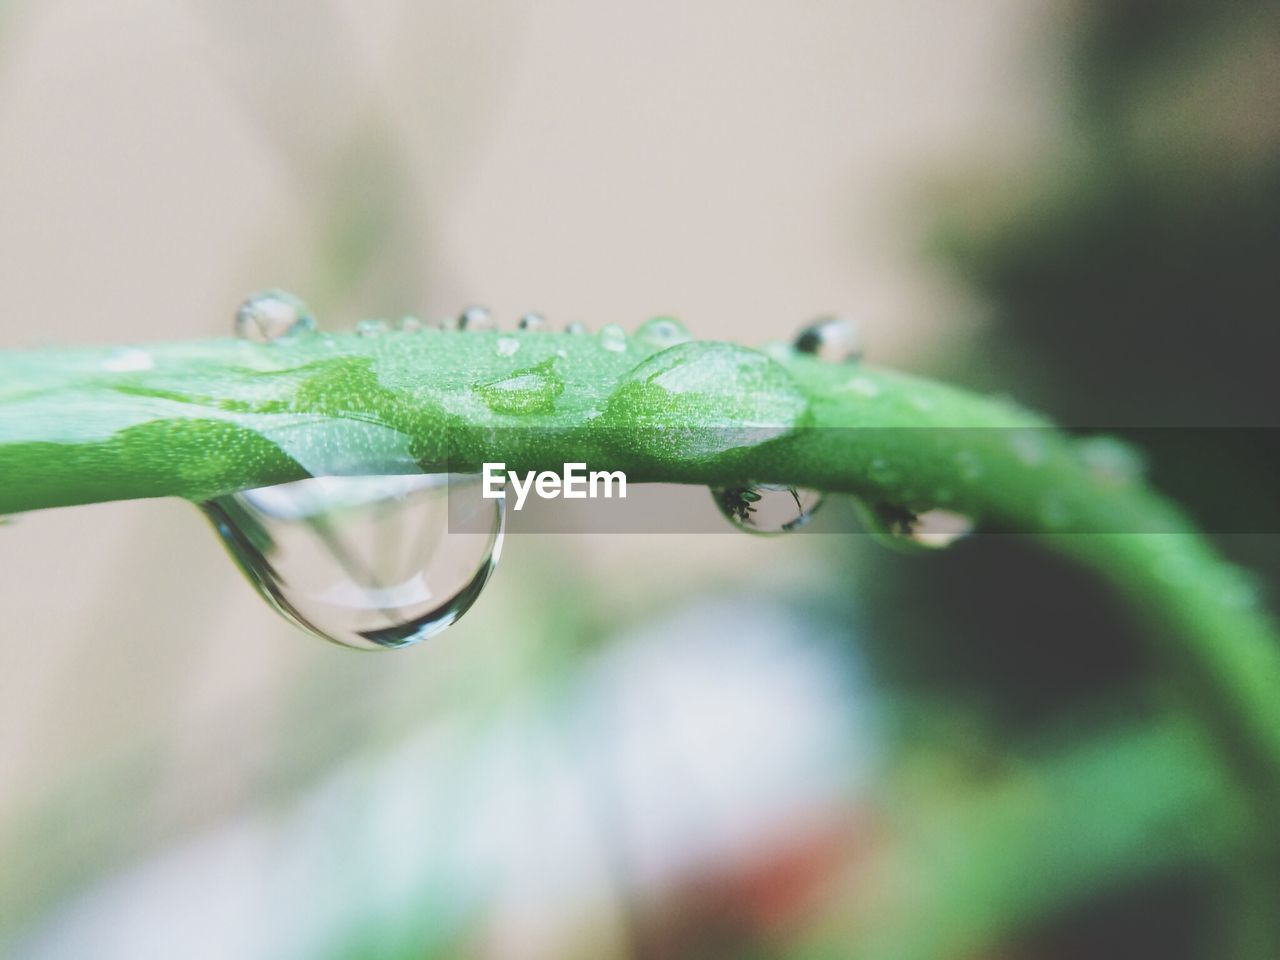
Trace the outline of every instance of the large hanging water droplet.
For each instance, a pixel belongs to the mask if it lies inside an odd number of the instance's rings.
[[[900,550],[914,551],[943,549],[971,534],[975,528],[973,520],[961,513],[944,509],[933,509],[916,513],[908,509],[889,504],[879,504],[874,506],[860,505],[858,511],[868,531],[882,543]]]
[[[504,527],[504,500],[483,498],[479,477],[442,474],[362,477],[322,477],[240,492],[211,501],[202,506],[231,554],[258,592],[283,616],[310,634],[362,650],[396,648],[420,642],[446,629],[472,606],[498,562]]]
[[[862,358],[862,343],[859,329],[855,322],[845,317],[828,316],[819,318],[798,333],[792,345],[796,351],[812,355],[822,361],[835,363],[856,361]]]
[[[238,338],[256,342],[272,342],[286,339],[316,330],[316,323],[305,304],[301,300],[286,292],[278,290],[270,290],[255,295],[246,300],[237,310],[234,323],[235,333]]]
[[[823,501],[823,495],[818,491],[782,485],[758,484],[742,487],[712,488],[711,495],[721,513],[734,525],[749,532],[761,534],[774,534],[794,531],[807,524]]]
[[[554,359],[549,359],[533,367],[516,371],[509,376],[475,385],[473,389],[486,403],[492,411],[503,414],[518,415],[552,412],[555,402],[565,388],[564,381],[555,369]]]
[[[690,341],[692,338],[685,327],[677,320],[671,317],[660,316],[651,318],[640,325],[636,332],[636,339],[644,345],[661,349]]]

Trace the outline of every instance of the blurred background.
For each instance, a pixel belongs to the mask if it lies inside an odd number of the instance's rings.
[[[22,515],[0,533],[0,950],[21,957],[469,957],[1272,958],[1278,955],[1274,903],[1243,867],[1252,829],[1238,797],[1148,654],[1141,623],[1092,579],[1015,538],[974,537],[939,555],[903,558],[860,536],[515,536],[473,612],[444,635],[409,651],[365,656],[312,640],[283,622],[252,593],[191,505],[157,500]],[[1273,3],[1130,0],[814,0],[803,5],[496,0],[488,3],[6,0],[0,17],[0,348],[225,336],[246,292],[277,285],[302,295],[330,330],[373,316],[442,316],[482,302],[509,324],[525,309],[595,327],[673,313],[697,336],[763,344],[830,310],[858,317],[873,361],[1004,393],[1079,427],[1275,427],[1280,235],[1280,10]],[[1224,431],[1207,481],[1172,490],[1201,519],[1278,515],[1276,492],[1259,483],[1255,436]],[[1280,567],[1274,536],[1218,538],[1269,590]],[[1152,477],[1161,483],[1163,450],[1147,430]]]

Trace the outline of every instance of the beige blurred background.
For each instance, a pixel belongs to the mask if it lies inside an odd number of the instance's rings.
[[[307,299],[330,330],[369,316],[442,315],[482,302],[507,323],[529,308],[560,322],[635,324],[655,312],[679,315],[697,336],[755,343],[788,335],[810,315],[836,310],[860,317],[873,360],[910,367],[949,349],[982,323],[983,308],[921,253],[921,196],[933,177],[957,167],[997,170],[1022,166],[1057,130],[1055,16],[1041,0],[811,2],[806,4],[521,2],[192,2],[57,0],[0,5],[0,348],[227,336],[237,302],[252,289],[280,285]],[[284,791],[346,753],[428,717],[469,657],[514,646],[544,591],[628,580],[610,614],[624,621],[693,595],[706,583],[773,586],[823,577],[821,560],[801,544],[722,538],[515,538],[478,608],[427,650],[368,657],[314,643],[277,619],[239,577],[195,510],[182,503],[141,501],[23,516],[0,534],[0,857],[12,867],[0,888],[14,913],[26,915],[111,863],[128,862]]]

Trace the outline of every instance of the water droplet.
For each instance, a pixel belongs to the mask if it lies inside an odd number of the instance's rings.
[[[955,463],[963,480],[970,482],[980,479],[984,472],[982,463],[978,455],[968,448],[957,450],[954,456]]]
[[[802,424],[809,413],[808,399],[786,368],[757,351],[727,343],[694,341],[649,355],[624,376],[608,400],[597,425],[606,441],[627,449],[628,453],[660,461],[706,458],[779,438]]]
[[[202,506],[233,558],[261,595],[284,617],[311,634],[362,650],[397,648],[419,642],[446,629],[472,606],[498,562],[504,527],[504,500],[482,498],[479,477],[451,475],[407,475],[379,477],[322,477],[241,492],[211,501]]]
[[[690,341],[692,338],[684,326],[677,320],[670,317],[661,316],[651,318],[640,325],[636,332],[636,339],[647,346],[663,349],[678,344]]]
[[[462,311],[457,320],[457,326],[458,330],[472,331],[496,329],[496,323],[489,310],[483,307],[474,306]]]
[[[1038,428],[1013,429],[1009,436],[1009,444],[1018,460],[1028,467],[1037,467],[1044,464],[1048,456],[1048,452],[1042,430]]]
[[[880,396],[881,388],[875,381],[868,378],[859,376],[851,379],[840,389],[844,391],[856,393],[861,396],[870,399]]]
[[[417,317],[410,315],[406,315],[401,317],[397,324],[397,329],[402,332],[409,333],[420,332],[424,327],[423,323]]]
[[[711,488],[711,495],[721,513],[734,525],[751,533],[774,534],[794,531],[807,524],[823,501],[822,494],[818,491],[782,485],[756,484],[743,487]]]
[[[1239,609],[1249,609],[1260,605],[1261,600],[1259,586],[1242,572],[1234,571],[1223,577],[1219,590],[1219,599],[1224,605]]]
[[[316,322],[303,302],[289,293],[278,290],[270,290],[255,295],[246,300],[237,310],[234,323],[236,337],[256,342],[271,342],[284,340],[316,330]]]
[[[531,331],[540,331],[545,330],[547,326],[547,322],[541,314],[534,312],[530,312],[523,315],[520,319],[518,325],[520,330]]]
[[[627,342],[626,334],[622,327],[616,324],[609,324],[601,328],[598,335],[602,346],[610,352],[625,352]]]
[[[889,460],[882,457],[874,457],[868,465],[868,471],[872,480],[880,484],[889,484],[897,479],[897,472]]]
[[[375,337],[386,333],[389,329],[389,325],[386,320],[380,319],[369,319],[361,321],[356,324],[355,331],[358,336],[365,337]]]
[[[137,372],[149,370],[154,367],[154,361],[150,353],[139,348],[122,348],[112,352],[103,363],[103,369],[110,372]]]
[[[509,357],[514,355],[520,349],[520,341],[513,337],[499,337],[496,345],[497,353],[501,356]]]
[[[1044,497],[1040,505],[1040,519],[1049,529],[1062,530],[1071,523],[1072,513],[1069,503],[1060,495],[1053,492]]]
[[[945,509],[933,509],[917,513],[899,506],[884,503],[872,505],[859,504],[858,512],[869,532],[880,542],[893,548],[912,552],[944,549],[972,533],[975,527],[972,519],[960,513]]]
[[[520,415],[552,412],[557,399],[564,390],[564,381],[555,370],[553,358],[536,365],[496,380],[474,385],[473,390],[482,397],[493,413]]]
[[[817,319],[798,334],[793,342],[794,349],[798,352],[812,355],[822,361],[835,363],[856,361],[862,358],[862,348],[860,332],[856,323],[848,318],[836,316],[826,316]]]
[[[575,321],[566,325],[564,332],[569,335],[578,336],[584,335],[588,333],[586,325],[579,321]]]
[[[1107,486],[1125,486],[1141,478],[1146,470],[1145,459],[1139,451],[1127,443],[1117,438],[1106,436],[1085,437],[1077,441],[1076,448],[1081,459],[1095,480]]]
[[[1171,585],[1177,586],[1192,582],[1196,578],[1198,565],[1192,556],[1176,548],[1175,550],[1160,557],[1153,566],[1153,571],[1158,578]]]
[[[935,407],[933,399],[923,394],[913,394],[909,399],[910,405],[916,410],[920,412],[931,412]]]

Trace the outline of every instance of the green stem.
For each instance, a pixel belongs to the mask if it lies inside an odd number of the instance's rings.
[[[199,501],[234,491],[324,473],[478,470],[485,461],[503,461],[511,469],[560,469],[566,461],[625,471],[630,480],[730,485],[759,481],[838,491],[914,513],[942,506],[972,518],[980,528],[1032,534],[1097,571],[1149,621],[1160,652],[1180,666],[1193,702],[1227,744],[1241,771],[1269,802],[1280,800],[1280,645],[1274,624],[1252,595],[1242,574],[1218,556],[1179,511],[1138,480],[1091,467],[1079,443],[1008,403],[885,370],[822,363],[780,348],[759,352],[721,343],[688,343],[663,351],[634,337],[622,349],[602,338],[545,333],[424,332],[366,337],[316,334],[268,344],[221,340],[120,349],[48,350],[0,354],[0,514],[130,497],[177,496]]]

